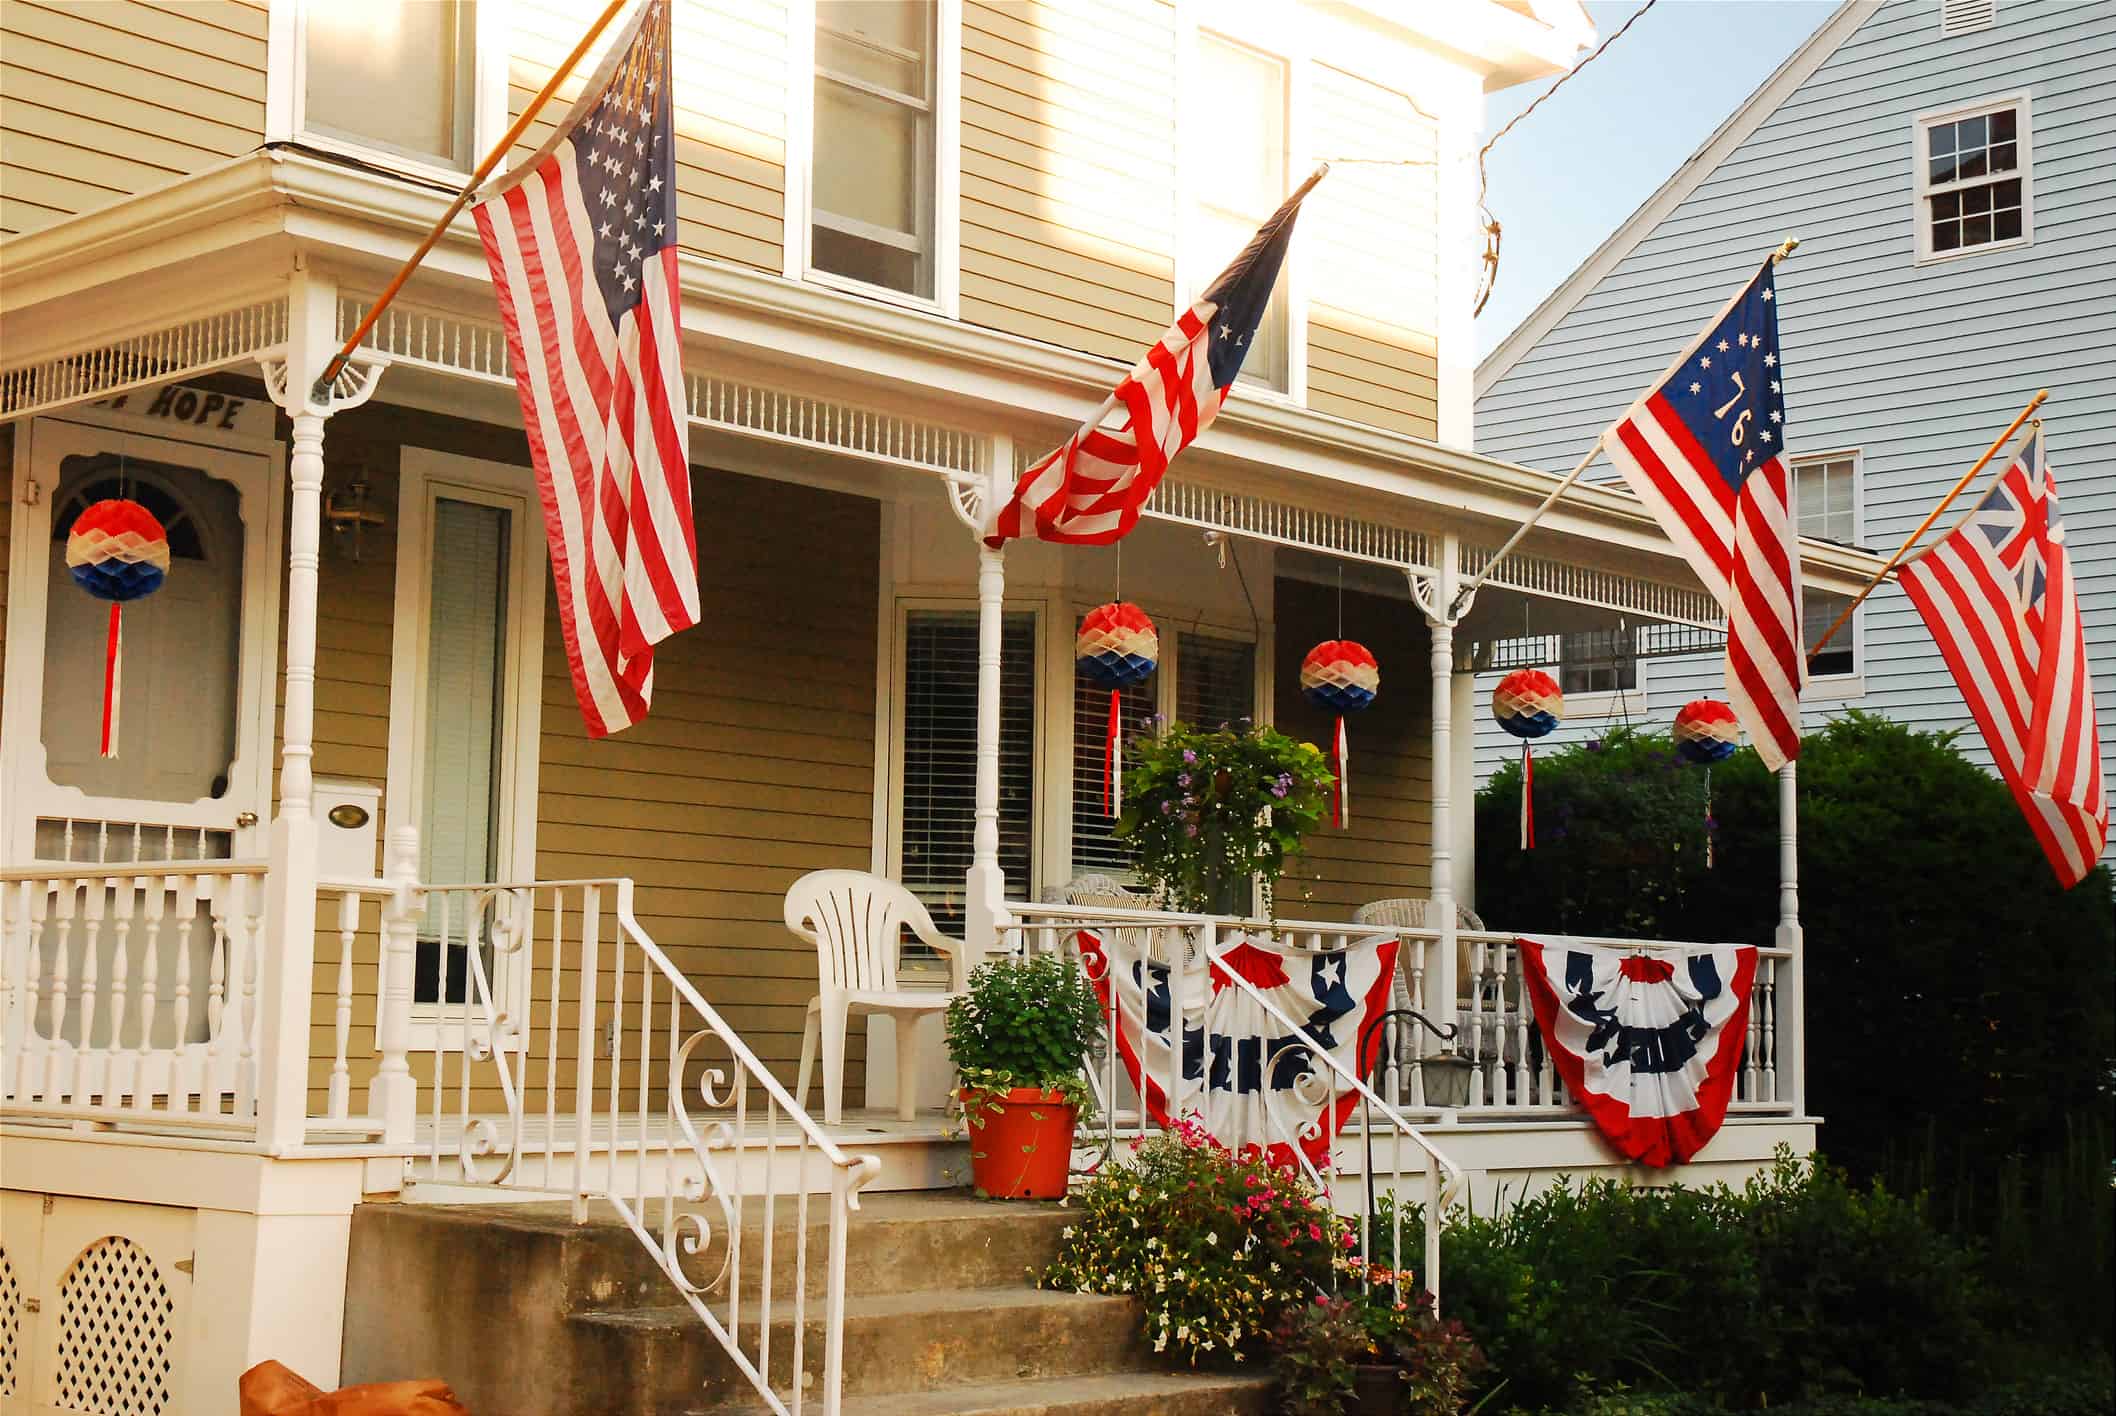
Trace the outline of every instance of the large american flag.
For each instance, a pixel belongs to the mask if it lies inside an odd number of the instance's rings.
[[[681,359],[668,0],[648,0],[618,39],[572,109],[534,156],[491,185],[474,210],[500,306],[544,511],[565,647],[577,697],[590,734],[600,738],[644,717],[652,694],[653,645],[700,618]]]
[[[2018,456],[1956,528],[1900,568],[1900,581],[1932,633],[2006,781],[2063,886],[2070,888],[2095,866],[2107,840],[2108,811],[2088,664],[2054,480],[2045,458],[2040,424]]]
[[[1704,329],[1657,383],[1605,432],[1602,446],[1683,553],[1728,617],[1726,677],[1729,699],[1760,756],[1773,771],[1798,755],[1804,661],[1798,548],[1791,515],[1773,262],[1769,261]]]
[[[1014,492],[994,517],[985,540],[994,547],[1028,533],[1048,542],[1109,545],[1130,532],[1171,461],[1213,422],[1238,374],[1275,287],[1302,200],[1327,171],[1325,166],[1309,177],[1261,227],[1255,237],[1124,378],[1101,408],[1061,445],[1021,473]],[[1104,427],[1105,420],[1122,413],[1117,427]]]

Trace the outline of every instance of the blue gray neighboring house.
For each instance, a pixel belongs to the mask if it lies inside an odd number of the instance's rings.
[[[1787,234],[1803,244],[1777,274],[1789,447],[1799,471],[1797,512],[1804,532],[1891,552],[2038,388],[2047,387],[2046,448],[2058,481],[2094,678],[2105,775],[2116,743],[2116,4],[2108,0],[1850,0],[1477,370],[1476,451],[1562,474]],[[1854,706],[1923,728],[1963,728],[1963,747],[1988,767],[1990,758],[1932,641],[1901,590],[1886,585],[1871,597],[1822,664],[1805,698],[1807,724]],[[1718,654],[1635,659],[1621,636],[1564,640],[1560,658],[1569,715],[1552,743],[1581,741],[1625,720],[1665,729],[1686,700],[1726,696]],[[1476,749],[1479,781],[1517,749],[1487,712],[1492,675],[1481,677]],[[1804,610],[1811,642],[1842,605],[1810,599]],[[1589,477],[1616,477],[1603,459]]]

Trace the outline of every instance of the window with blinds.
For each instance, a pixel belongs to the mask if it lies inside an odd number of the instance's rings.
[[[1241,728],[1244,719],[1253,719],[1256,709],[1256,648],[1249,642],[1187,632],[1179,634],[1176,667],[1176,717],[1189,724],[1210,729],[1225,724]]]
[[[445,885],[492,881],[497,873],[499,752],[505,727],[504,677],[510,514],[504,507],[437,496],[431,508],[432,558],[430,577],[421,828],[422,881]],[[421,927],[414,977],[414,1002],[462,1002],[466,972],[465,937],[471,923],[459,917],[447,920],[447,978],[442,986],[442,918],[431,908]]]
[[[912,610],[907,615],[904,681],[904,738],[899,879],[927,905],[942,933],[960,938],[964,924],[965,874],[972,860],[976,750],[978,623],[975,611]],[[1012,895],[1026,899],[1030,885],[1035,815],[1034,748],[1036,716],[1035,614],[1019,612],[1005,614],[1002,638],[999,811],[999,861]]]

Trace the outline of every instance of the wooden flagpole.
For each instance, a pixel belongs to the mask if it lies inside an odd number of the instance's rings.
[[[628,0],[610,0],[604,10],[507,131],[481,161],[455,199],[391,279],[361,322],[326,366],[311,392],[317,400],[327,402],[329,387],[376,322],[452,222],[464,210],[493,169],[510,150]]]
[[[1454,619],[1482,585],[1556,502],[1574,485],[1601,450],[1604,432],[1567,475],[1529,515],[1472,579],[1458,590],[1448,610],[1449,619]],[[1801,244],[1798,238],[1787,237],[1769,257],[1773,265],[1781,263]]]
[[[1807,654],[1809,666],[1850,618],[1856,609],[1892,572],[1922,536],[2012,438],[2048,397],[2048,389],[2038,391],[2026,406],[1931,511],[1883,566],[1854,597]]]

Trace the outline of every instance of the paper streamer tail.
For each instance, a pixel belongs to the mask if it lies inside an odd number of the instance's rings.
[[[1336,721],[1333,749],[1333,768],[1335,779],[1333,794],[1333,824],[1336,829],[1345,829],[1349,820],[1349,749],[1344,717],[1339,716]]]
[[[1524,741],[1523,748],[1523,778],[1520,823],[1520,845],[1522,849],[1533,849],[1535,845],[1533,795],[1533,765],[1532,748]]]
[[[100,754],[105,760],[118,757],[119,709],[121,694],[122,640],[120,603],[113,602],[110,607],[106,646],[106,660],[101,725]]]
[[[1112,688],[1110,695],[1106,736],[1103,781],[1103,807],[1105,815],[1114,817],[1118,814],[1115,805],[1121,798],[1121,690]]]
[[[1705,867],[1712,870],[1714,864],[1714,823],[1712,814],[1711,779],[1711,768],[1706,766],[1704,776]]]

